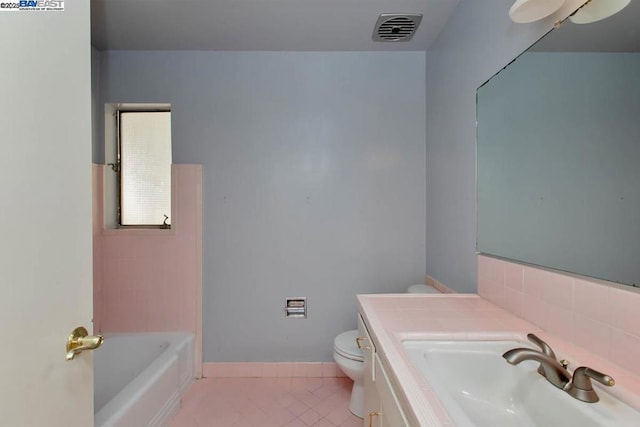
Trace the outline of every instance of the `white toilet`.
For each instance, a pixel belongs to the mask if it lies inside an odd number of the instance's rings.
[[[358,417],[363,418],[364,394],[363,382],[364,377],[363,353],[358,347],[356,341],[358,334],[358,330],[351,330],[339,334],[334,340],[334,347],[333,356],[335,361],[338,366],[349,378],[353,380],[353,385],[349,407],[349,410]],[[408,286],[407,293],[440,293],[437,289],[426,285],[419,284]]]

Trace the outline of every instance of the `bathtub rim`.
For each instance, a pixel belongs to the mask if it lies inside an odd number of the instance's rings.
[[[98,411],[94,413],[94,426],[107,426],[114,419],[118,419],[124,416],[145,393],[149,388],[149,384],[152,380],[156,380],[178,360],[178,352],[185,346],[191,343],[192,347],[189,353],[192,360],[195,347],[195,334],[188,332],[141,332],[137,333],[108,333],[104,335],[106,340],[117,337],[146,336],[163,337],[169,344],[158,357],[147,366]],[[194,379],[195,372],[193,368],[190,376]],[[183,393],[179,386],[177,394]]]

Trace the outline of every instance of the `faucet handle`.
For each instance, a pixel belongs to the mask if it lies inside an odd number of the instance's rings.
[[[573,374],[573,378],[567,390],[570,395],[575,398],[587,402],[594,403],[600,400],[593,388],[591,380],[593,379],[606,386],[611,386],[615,385],[615,380],[610,376],[591,368],[582,366],[576,369]]]
[[[533,333],[528,333],[527,337],[531,342],[537,345],[541,349],[543,353],[551,358],[557,359],[556,355],[550,346],[544,341]],[[544,368],[541,363],[537,371],[539,374],[546,378],[547,376]],[[563,365],[563,367],[567,367]]]

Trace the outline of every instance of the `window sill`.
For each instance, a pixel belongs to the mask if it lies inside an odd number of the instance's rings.
[[[168,229],[152,228],[120,228],[116,229],[104,228],[102,230],[102,235],[111,236],[171,236],[175,235],[175,226]]]

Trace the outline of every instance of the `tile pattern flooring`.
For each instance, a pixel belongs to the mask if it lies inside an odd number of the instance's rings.
[[[352,383],[348,378],[211,378],[199,380],[194,383],[183,398],[181,410],[170,422],[169,427],[305,427],[309,426],[322,427],[362,427],[363,421],[349,412],[348,406]]]

